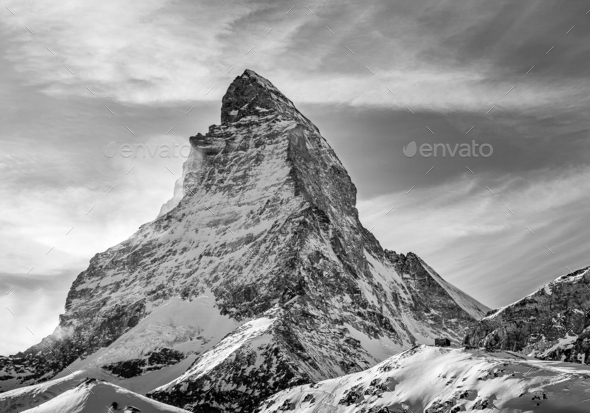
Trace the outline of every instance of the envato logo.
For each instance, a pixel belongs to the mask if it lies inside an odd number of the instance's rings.
[[[137,158],[137,156],[154,158],[158,157],[163,158],[176,158],[181,157],[185,158],[189,157],[191,145],[187,144],[179,145],[175,142],[172,144],[158,144],[154,145],[144,144],[125,144],[119,145],[115,142],[111,142],[103,148],[103,153],[105,157],[112,158],[118,155],[123,158]]]
[[[442,156],[441,157],[453,157],[456,155],[463,158],[480,157],[489,158],[493,153],[493,147],[487,143],[480,145],[473,140],[471,144],[467,143],[451,145],[439,143],[435,144],[424,143],[419,146],[414,141],[403,147],[403,152],[405,156],[410,158],[415,156],[418,153],[425,158]]]

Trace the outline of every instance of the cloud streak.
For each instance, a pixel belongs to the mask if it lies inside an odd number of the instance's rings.
[[[210,2],[175,2],[160,0],[121,3],[113,0],[95,3],[67,1],[52,5],[32,1],[19,3],[3,30],[14,39],[7,55],[29,82],[42,86],[48,94],[87,95],[86,85],[97,95],[129,103],[172,102],[202,100],[218,101],[223,88],[207,93],[211,88],[227,82],[226,72],[235,67],[233,75],[247,67],[255,68],[270,78],[295,101],[313,103],[340,103],[440,111],[485,111],[493,104],[502,109],[542,108],[587,100],[587,87],[581,77],[559,78],[555,69],[543,61],[543,50],[522,49],[527,42],[540,43],[538,30],[531,34],[531,25],[549,24],[546,47],[554,46],[553,57],[566,68],[577,65],[577,55],[588,50],[564,51],[576,37],[556,37],[557,28],[566,22],[547,14],[547,7],[542,5],[504,2],[473,2],[467,6],[449,2],[378,2],[371,5],[350,3],[318,2],[313,15],[299,4],[286,15],[288,3],[244,2],[221,4]],[[526,77],[525,72],[537,63],[536,77]],[[25,27],[36,28],[34,37]],[[384,86],[389,87],[396,95],[392,96]],[[505,94],[514,85],[513,93]]]

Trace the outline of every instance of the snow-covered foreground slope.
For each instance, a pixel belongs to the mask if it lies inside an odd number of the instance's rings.
[[[590,266],[560,277],[514,303],[491,312],[481,320],[469,331],[466,344],[477,347],[484,346],[490,349],[506,349],[539,358],[590,364]]]
[[[88,379],[74,388],[64,392],[51,400],[24,412],[37,413],[100,413],[104,412],[117,413],[186,413],[186,411],[153,400],[137,394],[110,383],[93,379]]]
[[[116,384],[141,395],[176,378],[184,373],[195,360],[194,355],[173,366],[130,379],[121,379],[96,366],[87,366],[82,370],[77,370],[67,375],[60,374],[58,378],[37,384],[19,388],[0,393],[0,412],[5,413],[21,412],[26,409],[31,409],[44,403],[69,390],[90,378],[98,379]]]
[[[523,412],[550,413],[580,413],[590,411],[590,367],[565,363],[532,360],[506,352],[490,353],[480,350],[472,350],[430,347],[422,345],[401,353],[365,371],[313,384],[300,386],[285,390],[269,398],[261,405],[260,412],[307,412],[335,412],[444,413],[478,410],[509,413]]]

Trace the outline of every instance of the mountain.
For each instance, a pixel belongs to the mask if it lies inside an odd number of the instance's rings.
[[[95,413],[99,412],[122,413],[186,413],[187,411],[164,404],[134,393],[110,383],[93,379],[88,379],[74,388],[64,392],[58,396],[32,409],[23,411],[23,412],[46,413]]]
[[[356,207],[356,189],[341,162],[315,126],[276,87],[256,73],[247,70],[233,81],[222,101],[221,124],[190,138],[191,150],[173,198],[165,204],[156,220],[144,225],[126,241],[93,257],[88,268],[76,278],[67,296],[66,311],[54,333],[26,351],[0,360],[0,388],[4,390],[66,376],[81,369],[91,377],[104,378],[117,385],[193,411],[249,411],[266,397],[284,388],[363,370],[416,343],[432,343],[436,337],[445,336],[460,344],[466,329],[489,309],[445,281],[417,255],[384,250],[374,236],[361,225]]]
[[[470,330],[465,339],[466,344],[472,346],[484,346],[490,349],[507,349],[542,359],[565,361],[590,364],[590,267],[586,267],[558,278],[531,294],[510,305],[490,312]]]
[[[564,363],[537,361],[506,352],[491,353],[481,350],[438,348],[421,345],[392,357],[368,370],[316,383],[290,388],[272,396],[261,405],[260,413],[282,412],[287,411],[292,413],[317,412],[349,413],[356,412],[404,413],[408,412],[441,413],[456,413],[462,411],[488,411],[508,413],[519,412],[552,413],[558,412],[579,413],[590,411],[587,382],[590,377],[590,368]]]

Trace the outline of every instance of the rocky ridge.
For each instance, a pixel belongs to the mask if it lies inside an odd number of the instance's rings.
[[[590,364],[590,266],[560,277],[514,303],[490,312],[467,333],[464,343],[470,346],[483,347],[493,350],[506,349],[542,359],[554,360]]]

